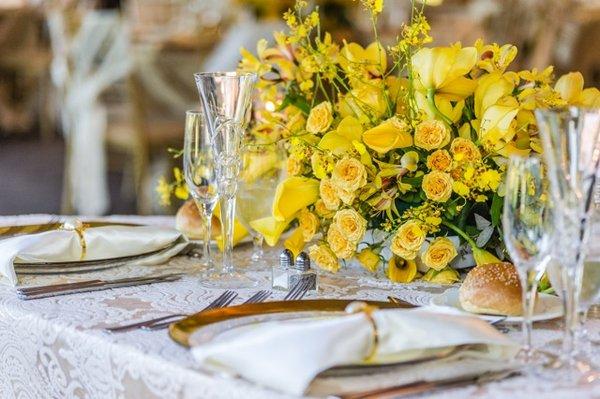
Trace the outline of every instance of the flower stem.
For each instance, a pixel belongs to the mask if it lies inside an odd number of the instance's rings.
[[[438,109],[435,103],[435,89],[431,88],[427,90],[427,99],[429,104],[437,115],[447,123],[449,127],[453,126],[453,122],[445,115]]]
[[[444,220],[443,222],[442,220],[442,224],[455,232],[474,248],[478,248],[474,240],[470,237],[461,229],[457,226],[449,222]]]

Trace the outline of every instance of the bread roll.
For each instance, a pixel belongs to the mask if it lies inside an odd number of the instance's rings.
[[[512,316],[517,316],[522,314],[522,294],[520,281],[516,269],[511,263],[502,262],[478,266],[472,269],[467,276],[459,290],[459,298],[462,308],[468,312],[486,314]]]
[[[204,224],[197,207],[193,200],[189,199],[178,209],[176,216],[176,229],[182,233],[190,239],[202,239],[204,232]]]

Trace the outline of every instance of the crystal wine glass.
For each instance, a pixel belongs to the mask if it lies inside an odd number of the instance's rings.
[[[254,247],[249,266],[254,270],[264,270],[264,253],[262,249],[263,237],[253,226],[255,221],[271,216],[273,199],[278,185],[285,177],[285,165],[286,153],[284,148],[277,143],[263,143],[249,142],[244,145],[243,158],[243,163],[237,198],[237,215],[239,220],[250,233],[253,239]]]
[[[202,285],[212,288],[232,289],[253,287],[259,284],[260,280],[250,275],[248,271],[244,273],[237,270],[233,263],[233,232],[237,191],[242,159],[242,142],[246,128],[251,116],[252,94],[257,76],[253,73],[219,72],[215,73],[195,73],[195,78],[209,127],[216,164],[217,187],[221,201],[221,211],[222,233],[224,241],[223,257],[220,269],[203,280]]]
[[[523,303],[523,322],[522,327],[524,343],[522,352],[522,358],[525,363],[532,363],[535,354],[531,341],[532,319],[534,308],[534,301],[539,280],[543,274],[551,255],[553,221],[546,186],[543,163],[539,157],[510,157],[506,177],[506,192],[504,200],[503,227],[505,244],[518,272],[522,289]]]
[[[593,193],[596,181],[600,151],[598,140],[600,129],[600,110],[575,107],[565,107],[552,109],[537,109],[535,113],[544,149],[544,156],[548,170],[551,194],[557,210],[556,214],[557,230],[561,232],[563,246],[553,255],[562,268],[562,281],[561,288],[565,310],[565,331],[561,356],[561,361],[556,363],[555,367],[569,367],[575,374],[563,372],[562,376],[569,379],[576,378],[578,371],[575,346],[575,335],[578,324],[577,312],[582,280],[587,237],[589,232],[589,217],[593,202]]]
[[[203,267],[212,268],[212,259],[210,251],[210,246],[212,230],[212,215],[218,200],[215,157],[213,153],[208,126],[205,121],[203,111],[186,111],[184,150],[184,174],[187,186],[205,224],[203,244]]]

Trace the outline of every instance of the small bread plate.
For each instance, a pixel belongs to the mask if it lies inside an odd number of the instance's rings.
[[[534,314],[532,318],[534,322],[549,320],[557,318],[563,315],[561,299],[557,296],[543,293],[539,293],[536,299],[536,304]],[[433,297],[431,300],[431,305],[451,307],[466,312],[461,306],[459,298],[459,292],[458,288],[449,288],[444,292]],[[522,316],[510,316],[505,318],[502,323],[520,323],[524,320]],[[487,321],[496,321],[499,315],[477,314],[471,313]]]

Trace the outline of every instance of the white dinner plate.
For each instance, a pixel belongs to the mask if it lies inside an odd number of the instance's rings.
[[[563,313],[562,308],[562,300],[557,296],[543,293],[539,293],[536,299],[536,304],[532,321],[543,321],[561,317]],[[466,311],[462,307],[459,300],[459,288],[450,288],[444,292],[433,297],[431,300],[432,305],[452,307],[462,311]],[[502,322],[507,323],[521,323],[523,319],[521,316],[509,316]],[[497,315],[476,314],[471,313],[487,321],[495,321],[500,317]]]

